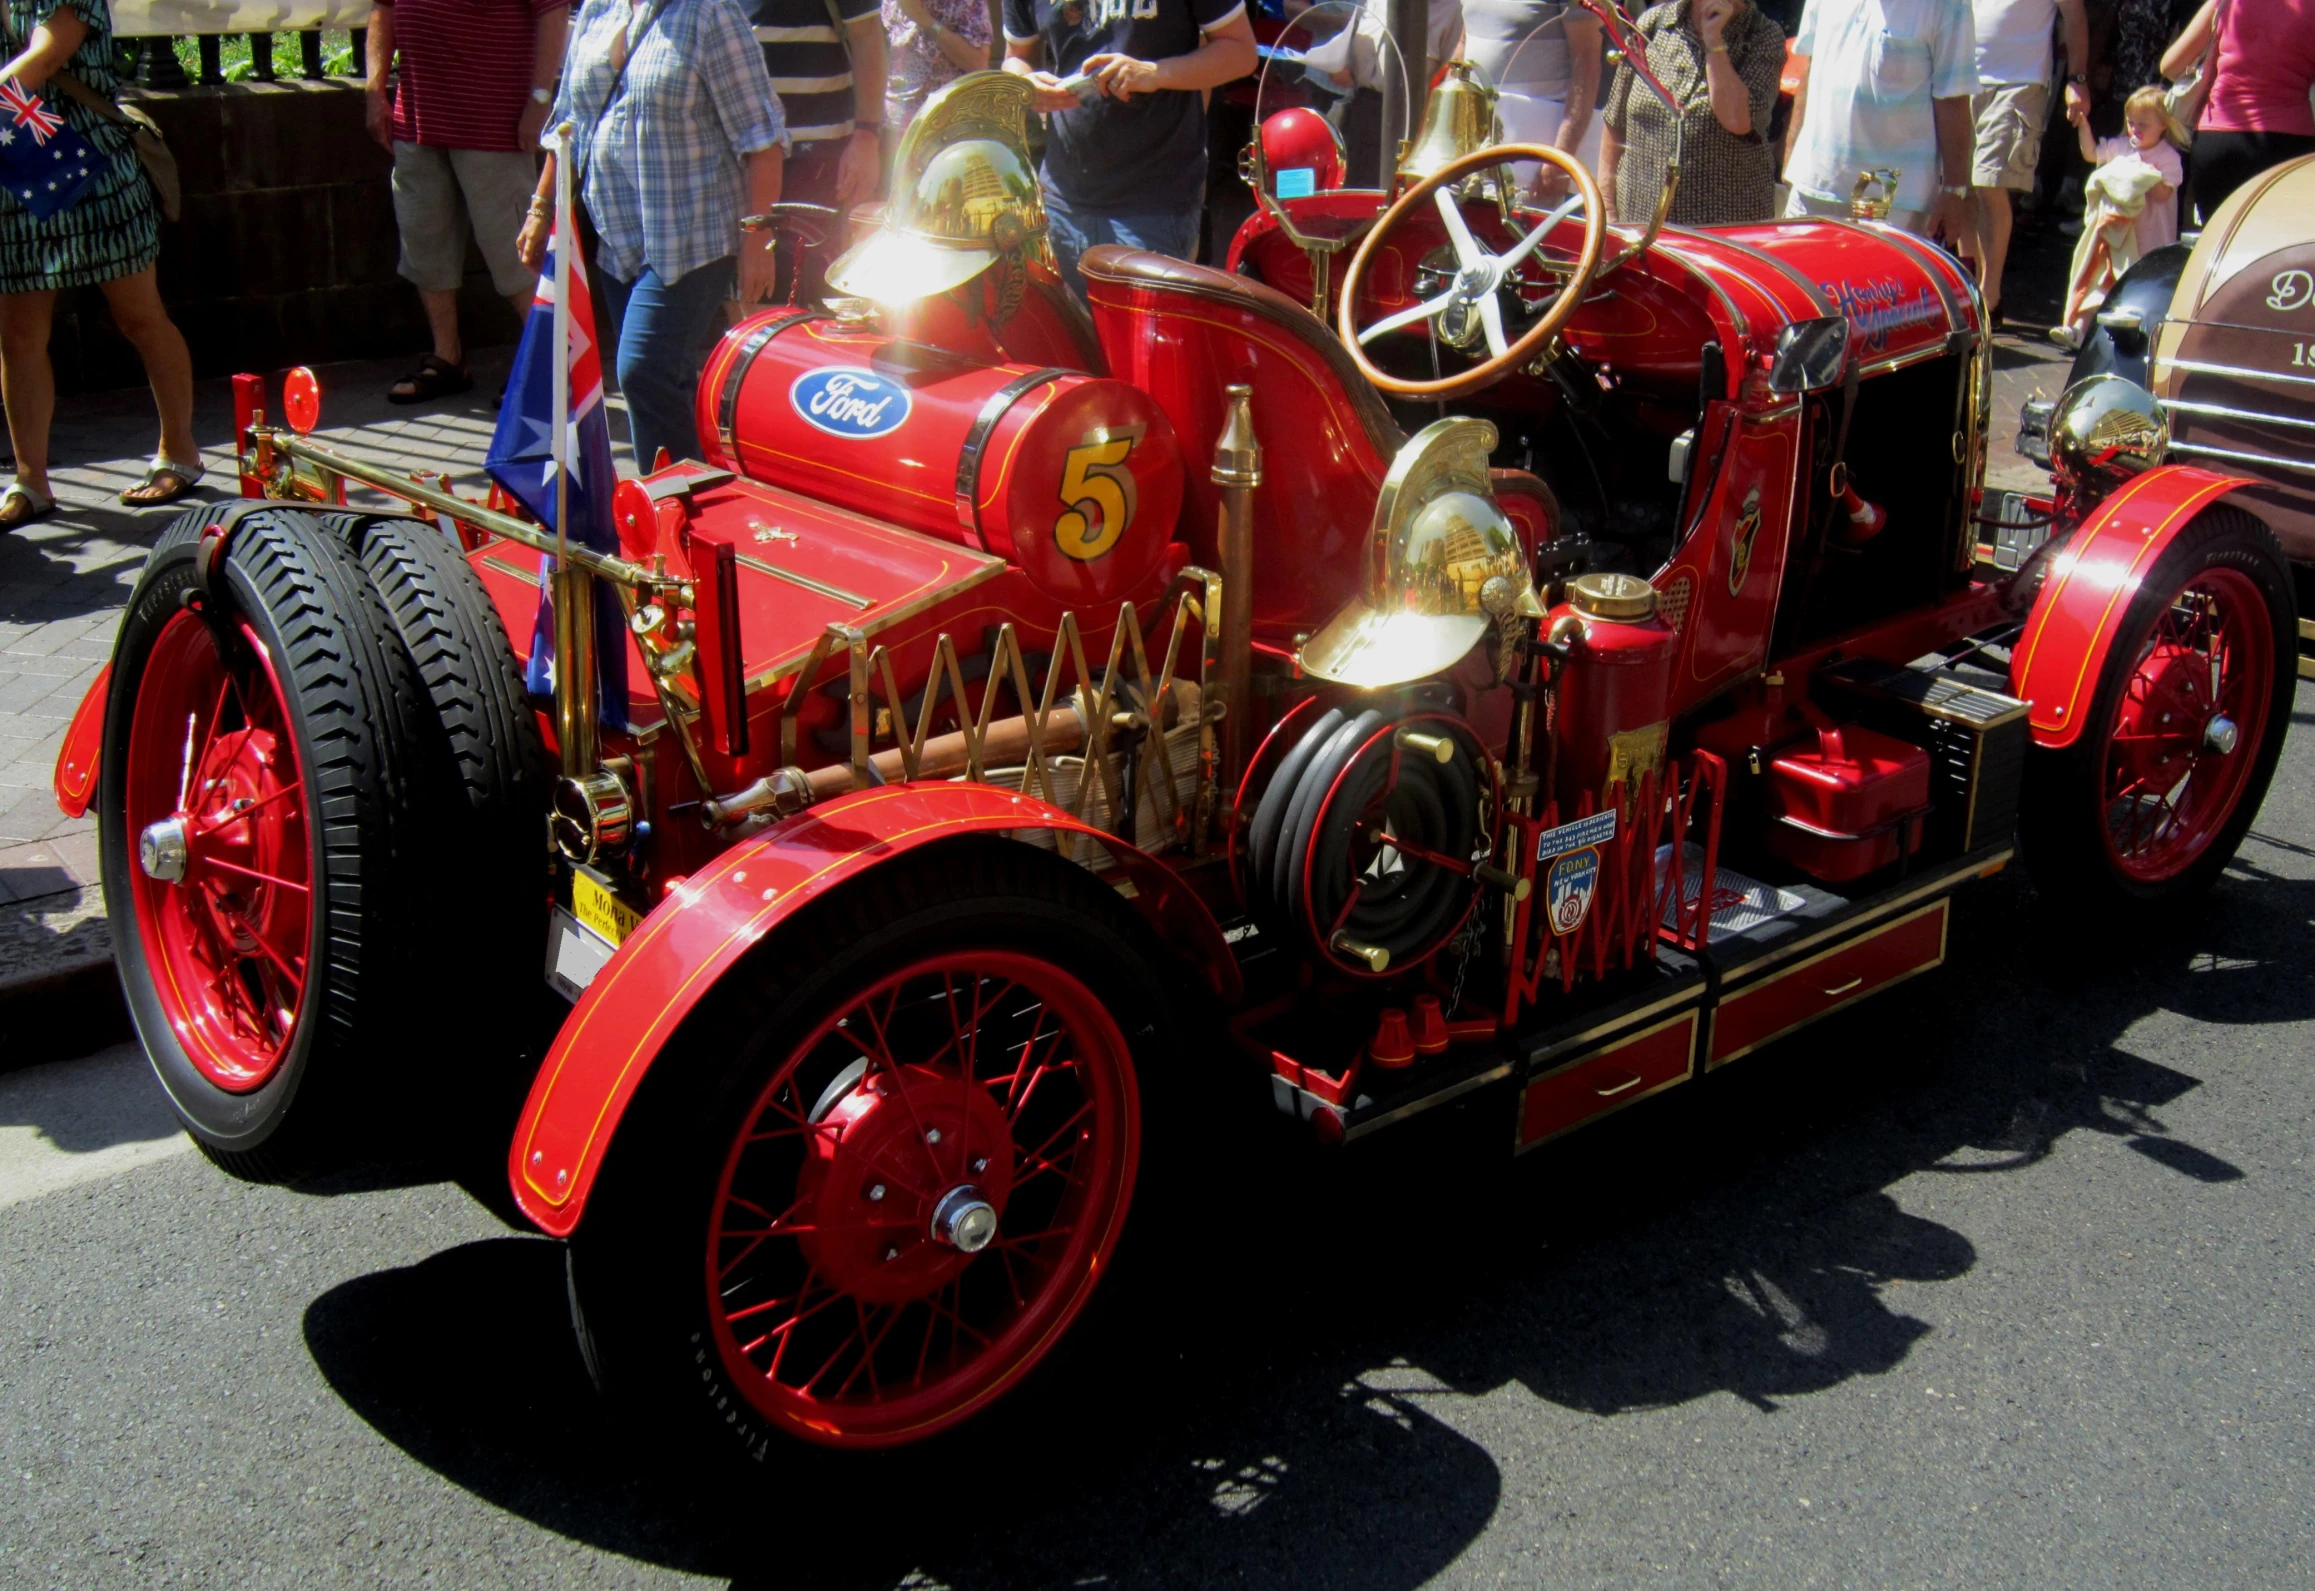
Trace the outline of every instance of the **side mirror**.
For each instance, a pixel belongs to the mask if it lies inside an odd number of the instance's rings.
[[[1782,393],[1799,393],[1826,390],[1839,382],[1846,364],[1848,328],[1846,317],[1832,316],[1792,323],[1781,331],[1769,373],[1770,389]]]

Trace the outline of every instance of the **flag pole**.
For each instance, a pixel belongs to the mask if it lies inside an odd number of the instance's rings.
[[[556,159],[551,451],[555,472],[557,571],[555,577],[555,711],[561,767],[565,777],[584,780],[596,773],[599,706],[597,701],[593,577],[569,558],[570,390],[570,277],[577,249],[573,204],[572,161],[573,124],[565,121],[553,134]]]

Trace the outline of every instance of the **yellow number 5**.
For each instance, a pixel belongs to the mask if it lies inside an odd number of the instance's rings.
[[[1110,552],[1130,523],[1135,511],[1137,494],[1134,476],[1122,467],[1137,439],[1135,435],[1125,435],[1081,445],[1067,451],[1059,498],[1068,508],[1054,523],[1057,548],[1065,555],[1085,562]]]

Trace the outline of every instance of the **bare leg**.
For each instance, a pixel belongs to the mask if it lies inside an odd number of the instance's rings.
[[[36,291],[0,296],[0,396],[5,398],[9,433],[17,458],[17,479],[30,489],[49,496],[48,445],[55,398],[54,378],[48,352],[54,297],[53,291]]]
[[[463,350],[457,316],[457,293],[455,289],[439,291],[421,289],[420,294],[433,339],[433,350],[437,357],[454,366],[464,365]]]
[[[2002,296],[2003,275],[2013,227],[2012,199],[2009,190],[1997,187],[1975,189],[1976,236],[1977,252],[1981,267],[1981,288],[1989,315],[1998,309]]]
[[[189,348],[171,319],[158,293],[154,267],[103,283],[107,304],[118,330],[136,347],[154,393],[160,421],[161,451],[168,458],[189,463],[200,458],[192,427],[193,382]]]

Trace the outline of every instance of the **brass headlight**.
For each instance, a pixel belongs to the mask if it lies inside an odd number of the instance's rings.
[[[2111,373],[2087,377],[2063,393],[2049,422],[2048,445],[2052,477],[2064,491],[2100,498],[2132,477],[2164,461],[2171,435],[2166,412],[2150,392],[2130,380]]]

